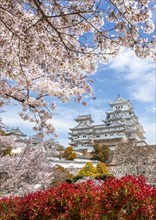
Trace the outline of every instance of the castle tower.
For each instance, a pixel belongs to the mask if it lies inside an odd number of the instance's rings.
[[[122,138],[123,141],[134,141],[138,144],[141,143],[141,145],[146,145],[145,141],[144,130],[141,124],[139,123],[138,118],[135,114],[134,111],[132,104],[127,100],[119,96],[118,97],[114,102],[113,102],[109,104],[111,106],[112,110],[113,111],[106,112],[106,119],[102,122],[104,122],[104,126],[107,131],[107,134],[105,140],[110,139],[113,141],[113,139],[118,139]]]
[[[85,148],[93,149],[93,142],[105,144],[108,144],[111,150],[115,150],[116,145],[121,142],[125,142],[134,141],[138,145],[146,145],[145,140],[144,131],[142,126],[139,122],[137,116],[135,115],[133,107],[131,103],[118,95],[117,99],[113,102],[108,104],[112,107],[111,111],[106,112],[106,119],[102,121],[103,123],[99,125],[92,125],[93,121],[90,115],[84,115],[80,116],[75,120],[79,124],[74,128],[69,130],[73,131],[70,133],[71,145],[75,146],[75,150],[81,150]]]
[[[92,123],[94,122],[91,117],[91,115],[80,115],[82,116],[78,116],[78,118],[74,120],[79,124],[74,128],[69,130],[71,130],[71,132],[69,134],[71,137],[68,138],[71,139],[71,143],[69,144],[73,146],[75,150],[89,150],[91,147],[91,151],[93,149],[92,145],[93,133],[93,128]]]

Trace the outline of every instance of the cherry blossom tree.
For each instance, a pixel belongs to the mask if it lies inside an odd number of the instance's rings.
[[[15,100],[22,105],[22,110],[19,114],[23,120],[28,120],[34,123],[33,129],[38,132],[41,138],[45,134],[55,134],[53,125],[48,122],[53,116],[53,111],[56,107],[54,97],[60,99],[64,102],[74,99],[78,102],[85,104],[81,95],[86,94],[94,97],[91,85],[92,80],[89,78],[88,74],[95,72],[99,59],[103,62],[107,62],[118,54],[120,50],[123,46],[131,49],[141,58],[151,57],[154,60],[154,37],[152,36],[155,28],[152,20],[153,4],[148,0],[86,0],[1,0],[0,5],[0,14],[1,34],[0,38],[1,52],[1,80],[0,89],[1,94],[0,107]],[[47,97],[53,97],[50,103],[47,101]]]
[[[2,119],[0,119],[0,157],[4,156],[8,154],[10,155],[12,149],[13,141],[12,137],[11,136],[7,136],[5,130],[6,126],[2,121]]]
[[[53,141],[48,141],[42,142],[38,145],[32,144],[32,140],[30,140],[26,143],[14,142],[12,149],[12,154],[1,157],[0,158],[0,196],[18,195],[22,196],[31,192],[41,189],[47,188],[51,184],[53,177],[51,158],[55,156],[58,152],[56,151],[56,147]]]

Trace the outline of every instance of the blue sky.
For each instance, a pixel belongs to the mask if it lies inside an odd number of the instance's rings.
[[[143,126],[145,131],[145,135],[147,139],[147,143],[152,144],[156,143],[156,73],[156,65],[149,59],[144,60],[139,58],[131,51],[127,49],[123,49],[118,56],[110,61],[109,63],[105,64],[100,63],[96,73],[89,76],[95,81],[92,85],[96,96],[96,101],[86,97],[87,101],[87,107],[72,101],[68,103],[63,104],[60,102],[57,103],[57,109],[55,110],[53,120],[51,121],[54,125],[56,129],[56,132],[58,135],[57,141],[65,146],[67,146],[69,142],[68,136],[69,128],[73,128],[77,124],[74,120],[78,115],[85,114],[91,114],[95,124],[102,123],[101,120],[105,119],[105,111],[111,110],[108,102],[114,101],[117,97],[119,93],[121,97],[129,100],[133,105],[135,113],[138,117],[139,121]],[[33,135],[32,127],[31,123],[22,121],[17,114],[20,109],[18,105],[10,107],[8,105],[5,110],[7,111],[2,114],[3,122],[12,127],[19,127],[23,133],[29,135]]]

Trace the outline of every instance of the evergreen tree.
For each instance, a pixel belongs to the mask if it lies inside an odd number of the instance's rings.
[[[104,145],[100,145],[97,143],[93,145],[94,149],[91,154],[92,154],[92,155],[91,159],[96,160],[100,160],[98,161],[104,162],[108,160],[110,154],[110,150],[108,145],[102,144]]]
[[[68,146],[64,151],[63,155],[61,156],[64,158],[68,160],[74,160],[76,158],[76,154],[72,147],[70,146]]]
[[[106,174],[107,175],[111,174],[110,173],[105,164],[101,162],[99,162],[96,166],[97,173],[100,175]]]

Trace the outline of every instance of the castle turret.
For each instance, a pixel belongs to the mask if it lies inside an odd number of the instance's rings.
[[[145,140],[144,133],[145,133],[141,124],[139,123],[138,118],[135,114],[134,111],[132,104],[127,100],[124,99],[119,96],[118,97],[114,102],[113,102],[109,105],[112,107],[112,111],[108,112],[106,112],[106,118],[104,122],[105,126],[112,130],[114,126],[114,135],[117,136],[122,136],[125,140],[129,140],[133,139],[138,142],[143,141]],[[122,128],[123,131],[121,132],[119,128]],[[117,129],[115,129],[115,126],[117,126]],[[118,133],[117,131],[118,129]]]
[[[91,146],[91,150],[92,150],[92,146],[93,132],[93,128],[92,123],[94,122],[91,117],[91,115],[80,115],[82,116],[78,116],[78,118],[74,120],[79,124],[74,128],[69,130],[71,130],[71,132],[69,134],[71,137],[68,138],[71,139],[71,143],[70,143],[75,149],[76,150],[89,149]]]

